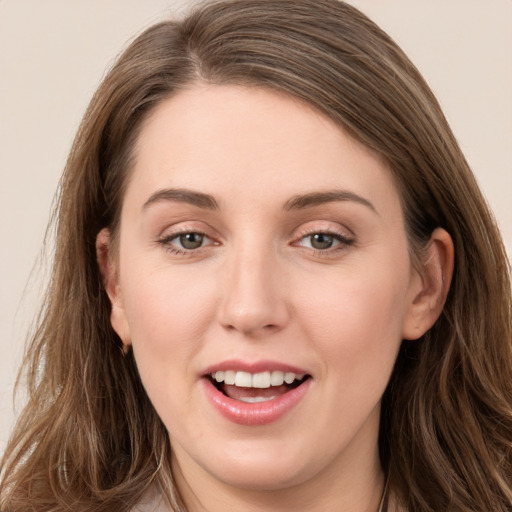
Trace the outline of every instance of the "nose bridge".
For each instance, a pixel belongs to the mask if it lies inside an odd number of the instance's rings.
[[[224,271],[222,276],[223,284],[222,290],[223,294],[219,311],[219,321],[224,327],[244,333],[253,335],[265,332],[280,330],[288,320],[288,307],[285,297],[284,278],[283,269],[275,250],[271,244],[254,243],[241,241],[232,251],[225,263]]]

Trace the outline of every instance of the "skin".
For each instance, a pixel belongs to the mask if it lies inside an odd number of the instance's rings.
[[[110,250],[108,229],[98,234],[98,257],[112,305],[112,325],[126,345],[131,345],[146,391],[168,430],[173,450],[172,466],[179,491],[190,511],[330,510],[377,511],[384,483],[377,450],[380,403],[402,339],[417,339],[434,323],[442,308],[451,275],[453,251],[448,234],[436,229],[427,248],[428,263],[418,270],[412,267],[400,199],[389,170],[381,159],[349,137],[327,118],[294,99],[263,89],[197,84],[158,105],[142,127],[136,150],[136,162],[123,200],[118,254]],[[299,367],[311,375],[310,387],[301,402],[276,422],[259,426],[237,425],[222,417],[205,396],[202,379],[205,368],[233,358],[249,362],[271,360]],[[190,190],[212,196],[217,205],[191,204],[161,190]],[[326,191],[344,191],[336,200],[290,206],[296,197]],[[185,233],[204,233],[199,249],[183,249],[178,235]],[[332,235],[332,247],[318,249],[312,234]]]

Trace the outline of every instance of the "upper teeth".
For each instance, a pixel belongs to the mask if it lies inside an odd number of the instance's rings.
[[[304,378],[304,374],[296,374],[292,372],[272,371],[273,372],[268,371],[252,374],[248,372],[240,371],[218,371],[211,374],[212,378],[218,382],[239,387],[268,388],[271,386],[279,386],[285,383],[290,384],[297,380]]]

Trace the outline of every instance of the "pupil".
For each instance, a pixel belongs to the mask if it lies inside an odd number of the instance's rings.
[[[312,246],[316,249],[328,249],[332,246],[333,242],[333,237],[329,235],[320,233],[319,233],[312,235],[312,240],[311,242]]]
[[[198,233],[188,233],[184,234],[181,234],[179,238],[182,246],[186,249],[196,249],[202,246],[203,240],[203,235]]]

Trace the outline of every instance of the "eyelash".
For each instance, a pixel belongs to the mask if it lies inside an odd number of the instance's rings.
[[[348,247],[354,244],[355,239],[347,236],[347,235],[336,230],[328,229],[311,229],[301,234],[301,236],[291,245],[297,245],[300,247],[299,243],[306,239],[315,235],[324,235],[331,237],[340,243],[332,247],[325,249],[305,248],[309,251],[312,251],[315,256],[322,257],[329,257],[341,251],[345,251]]]
[[[164,247],[169,253],[181,256],[190,256],[197,255],[200,250],[206,247],[202,245],[196,249],[190,249],[180,248],[175,246],[171,242],[181,236],[191,234],[203,236],[205,238],[214,241],[207,234],[201,231],[197,230],[187,230],[185,229],[180,231],[172,233],[161,238],[157,240],[158,244]],[[211,245],[219,245],[216,241]]]
[[[290,245],[298,247],[302,247],[308,251],[312,251],[315,256],[328,257],[340,251],[346,250],[348,246],[354,245],[355,239],[347,236],[335,230],[325,229],[323,230],[313,229],[303,233],[294,241]],[[165,250],[172,254],[182,256],[190,256],[197,255],[203,249],[210,245],[220,245],[202,231],[196,230],[188,230],[184,229],[170,234],[158,239],[157,243],[165,248]],[[184,235],[193,235],[201,236],[214,243],[206,244],[194,249],[179,248],[172,244],[172,241]],[[300,245],[300,242],[315,235],[324,235],[332,238],[339,243],[333,247],[322,249],[316,249],[312,247],[307,248]]]

